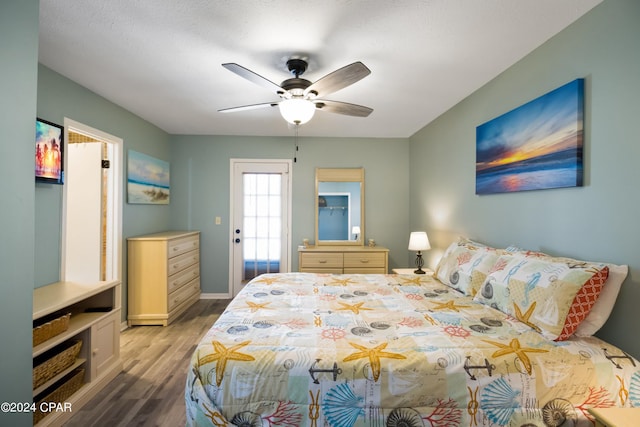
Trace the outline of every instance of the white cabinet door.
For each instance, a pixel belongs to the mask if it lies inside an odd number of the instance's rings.
[[[112,363],[117,363],[119,359],[119,351],[120,347],[119,336],[120,310],[115,310],[107,317],[98,322],[92,326],[91,350],[92,354],[91,369],[91,376],[92,380],[98,377],[111,367]]]

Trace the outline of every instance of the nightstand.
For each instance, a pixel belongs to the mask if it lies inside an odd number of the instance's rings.
[[[413,275],[416,268],[394,268],[392,270],[394,274],[398,274]],[[425,276],[431,276],[435,273],[433,271],[427,268],[422,268],[425,272]]]
[[[587,411],[596,418],[595,427],[630,427],[637,426],[640,418],[640,408],[617,408],[591,408]]]

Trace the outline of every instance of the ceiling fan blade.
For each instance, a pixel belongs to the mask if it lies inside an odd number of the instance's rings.
[[[232,72],[254,83],[267,89],[267,90],[274,91],[278,94],[284,94],[286,91],[281,87],[277,84],[240,65],[235,63],[223,63],[222,66]]]
[[[218,110],[218,112],[226,113],[233,112],[245,111],[263,108],[269,107],[273,107],[277,106],[279,102],[269,102],[271,103],[266,103],[254,104],[222,109]]]
[[[324,100],[314,100],[315,105],[317,110],[346,115],[360,117],[367,117],[374,110],[368,107],[354,104],[336,101]]]
[[[355,62],[326,75],[306,88],[304,94],[316,93],[316,96],[325,96],[344,88],[360,80],[370,74],[372,72],[361,62]]]

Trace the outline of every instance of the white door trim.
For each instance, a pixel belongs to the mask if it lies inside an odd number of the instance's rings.
[[[109,189],[112,193],[113,204],[108,207],[112,212],[113,223],[107,238],[109,244],[107,250],[111,261],[108,265],[107,275],[113,280],[122,280],[122,208],[123,198],[122,194],[123,156],[124,140],[66,117],[64,117],[64,130],[65,136],[64,140],[65,150],[67,149],[68,133],[70,131],[86,135],[99,140],[109,143],[112,149],[112,160],[110,166],[112,170],[112,184]],[[61,236],[61,264],[60,279],[64,281],[66,276],[65,269],[67,258],[65,243],[67,228],[67,186],[63,185],[62,219]],[[69,170],[66,163],[64,168],[66,174]]]

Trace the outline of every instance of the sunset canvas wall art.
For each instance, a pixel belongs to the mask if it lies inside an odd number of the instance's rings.
[[[476,194],[486,194],[582,186],[583,182],[583,121],[584,99],[584,79],[577,79],[569,83],[481,125],[476,128]]]

